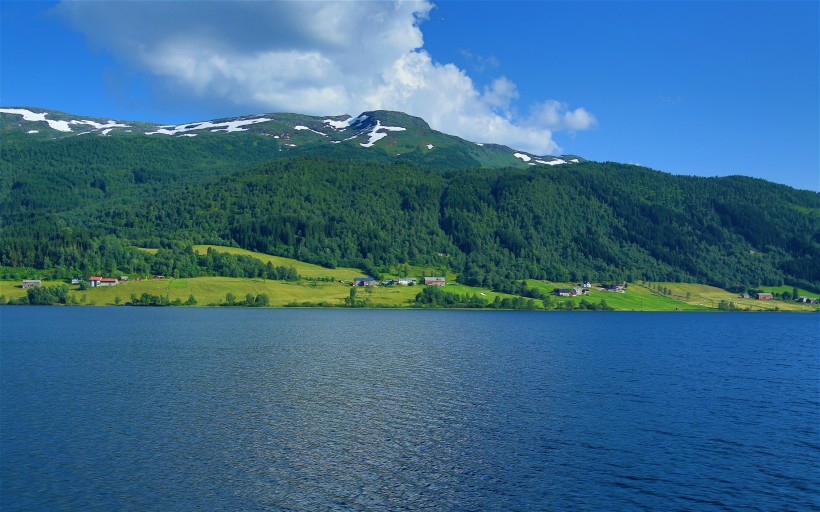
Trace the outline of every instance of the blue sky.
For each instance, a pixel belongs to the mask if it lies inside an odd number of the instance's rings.
[[[376,108],[400,110],[425,118],[434,128],[478,142],[496,142],[539,154],[576,154],[593,160],[635,163],[668,172],[705,176],[743,174],[810,190],[820,191],[820,3],[814,1],[562,2],[558,1],[322,2],[19,2],[4,0],[0,6],[0,105],[40,107],[87,116],[166,123],[178,123],[264,112],[292,111],[315,115],[353,114]]]

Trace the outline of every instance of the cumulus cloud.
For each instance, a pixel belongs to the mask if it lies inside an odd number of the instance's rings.
[[[429,1],[336,1],[297,2],[219,1],[198,2],[156,1],[89,2],[64,0],[54,10],[88,38],[90,43],[141,69],[166,80],[176,90],[185,91],[203,99],[232,102],[239,109],[270,112],[296,112],[316,115],[353,114],[376,109],[400,110],[426,119],[433,128],[479,142],[497,142],[535,153],[554,153],[560,150],[551,137],[554,131],[580,131],[595,126],[595,117],[583,108],[571,109],[561,102],[549,100],[536,105],[526,117],[516,118],[514,104],[520,98],[514,81],[500,76],[479,90],[467,73],[452,64],[437,63],[423,47],[422,23],[434,7]]]
[[[589,112],[583,108],[578,108],[574,110],[569,110],[568,104],[553,100],[548,100],[535,106],[532,110],[530,117],[526,120],[526,124],[533,126],[541,126],[548,127],[554,130],[563,130],[575,132],[592,128],[597,124],[597,119]]]

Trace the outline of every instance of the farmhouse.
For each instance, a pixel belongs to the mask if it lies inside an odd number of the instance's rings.
[[[430,286],[445,286],[445,277],[423,277],[423,284]]]
[[[90,286],[94,288],[104,286],[114,286],[118,284],[118,280],[115,278],[106,278],[98,276],[93,276],[89,278]]]
[[[576,296],[577,294],[576,290],[571,288],[555,288],[552,293],[558,296],[567,297]]]
[[[374,278],[370,277],[356,277],[353,281],[353,286],[374,286],[375,282]]]
[[[22,288],[25,289],[33,288],[37,288],[42,286],[41,280],[28,280],[28,279],[22,281]]]
[[[772,293],[757,293],[756,296],[757,300],[771,300],[774,298]]]

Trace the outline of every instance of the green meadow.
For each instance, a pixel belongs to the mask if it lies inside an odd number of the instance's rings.
[[[183,302],[193,295],[197,306],[211,306],[225,304],[230,293],[237,302],[244,302],[247,295],[268,295],[270,307],[301,306],[343,307],[353,288],[348,284],[356,277],[365,275],[362,270],[354,268],[326,268],[292,259],[264,254],[236,248],[205,245],[197,245],[193,250],[203,253],[210,248],[222,252],[253,257],[275,266],[294,267],[303,279],[296,281],[218,277],[205,277],[155,280],[151,279],[130,280],[111,287],[80,289],[79,285],[69,285],[71,303],[90,305],[113,305],[124,304],[145,293]],[[576,306],[583,300],[595,304],[605,301],[609,307],[622,311],[715,311],[722,301],[732,302],[734,309],[756,311],[819,311],[819,305],[797,303],[793,301],[742,299],[736,294],[712,286],[683,283],[651,283],[640,282],[629,284],[624,293],[610,292],[593,287],[587,295],[572,297],[550,296],[549,300],[554,306],[571,300]],[[410,286],[355,287],[356,301],[374,307],[414,307],[416,295],[424,289],[422,285]],[[475,295],[491,303],[498,297],[502,299],[516,296],[455,283],[455,275],[442,269],[402,266],[386,270],[385,277],[436,275],[445,275],[449,283],[443,290],[464,296]],[[26,295],[19,281],[0,280],[0,293],[6,301],[18,299]],[[556,288],[569,288],[575,284],[527,280],[527,286],[549,295]],[[790,286],[765,288],[772,292],[793,292]],[[60,286],[63,281],[44,281],[42,286]],[[797,294],[812,297],[818,295],[799,289]],[[536,299],[537,308],[542,310],[543,302]]]
[[[247,256],[256,258],[267,264],[269,261],[274,267],[282,266],[287,268],[292,267],[304,278],[312,279],[331,278],[337,280],[352,281],[355,277],[359,277],[364,275],[360,269],[340,267],[331,269],[293,259],[265,254],[237,248],[209,245],[196,245],[192,247],[195,252],[203,254],[210,248],[220,252],[230,253],[239,256]]]

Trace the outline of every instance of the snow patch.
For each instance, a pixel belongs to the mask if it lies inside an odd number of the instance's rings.
[[[547,165],[553,166],[567,163],[567,162],[561,159],[558,159],[549,161],[540,160],[536,160],[537,163]]]
[[[180,136],[185,137],[195,137],[198,135],[196,134],[183,134]]]
[[[15,114],[22,115],[24,120],[29,121],[45,121],[47,113],[35,113],[30,111],[26,109],[18,109],[0,108],[0,113]]]
[[[114,129],[112,128],[108,128],[101,131],[101,135],[106,136]]]
[[[24,120],[34,122],[45,122],[53,129],[64,132],[72,132],[70,125],[86,125],[91,126],[97,130],[117,127],[121,127],[125,128],[130,126],[124,124],[120,124],[115,121],[111,120],[104,124],[98,123],[94,121],[86,120],[74,120],[68,121],[47,119],[48,112],[36,113],[26,109],[18,109],[0,108],[0,113],[14,114],[21,115]]]
[[[428,150],[432,150],[435,146],[432,144],[427,144],[427,148]]]
[[[571,159],[570,162],[573,163],[580,163],[579,160],[580,159],[575,158],[577,159]]]
[[[94,129],[98,130],[105,129],[110,129],[116,127],[126,128],[130,127],[130,125],[120,124],[113,120],[109,120],[107,123],[103,124],[88,120],[73,120],[68,123],[74,125],[86,125],[94,127]]]
[[[337,130],[342,130],[347,128],[352,125],[365,121],[369,116],[363,114],[356,118],[350,117],[348,119],[339,121],[331,119],[327,119],[323,120],[323,123],[327,124],[331,127]]]
[[[401,127],[382,126],[380,122],[377,119],[377,124],[369,133],[369,139],[367,143],[359,143],[363,147],[371,147],[379,140],[387,136],[387,133],[380,133],[379,130],[394,131],[405,131],[407,128]]]
[[[25,133],[30,134],[36,134],[40,132],[37,130],[30,130]]]
[[[546,164],[551,166],[564,164],[567,163],[565,160],[560,159],[556,159],[548,162],[545,162]]]
[[[529,156],[525,154],[521,153],[516,153],[512,156],[522,159],[525,162],[529,162],[532,158]]]
[[[323,136],[327,136],[326,134],[312,129],[306,126],[298,125],[300,126],[295,126],[294,129],[298,131],[307,130],[312,132]]]
[[[69,122],[62,120],[50,120],[47,119],[45,120],[51,128],[59,131],[66,132],[73,132],[69,126]]]
[[[479,146],[483,147],[485,145],[482,143],[476,143],[477,146]]]
[[[255,119],[237,120],[219,123],[214,123],[209,121],[173,126],[174,125],[161,126],[158,130],[151,132],[147,132],[146,135],[160,134],[169,135],[175,135],[186,132],[193,131],[211,129],[212,132],[232,132],[247,131],[244,126],[271,121],[271,119],[265,118],[257,118]]]

